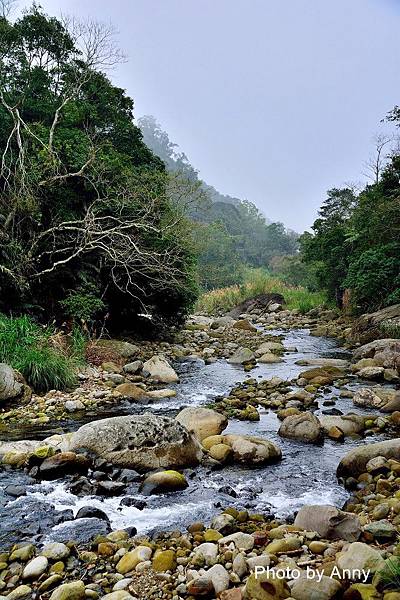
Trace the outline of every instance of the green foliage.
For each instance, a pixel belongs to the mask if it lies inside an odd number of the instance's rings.
[[[0,310],[22,313],[28,305],[40,317],[64,319],[66,315],[78,320],[90,320],[106,309],[109,315],[108,326],[113,328],[134,327],[140,320],[139,313],[150,312],[156,322],[181,320],[195,299],[196,287],[192,250],[188,239],[186,218],[170,194],[170,179],[161,160],[144,144],[140,130],[133,122],[133,102],[123,90],[113,85],[102,71],[109,47],[106,32],[98,32],[98,41],[106,45],[97,49],[90,37],[78,47],[74,37],[62,22],[45,14],[35,5],[14,22],[0,18],[0,149],[2,157],[0,171]],[[81,35],[92,35],[83,25]]]
[[[303,261],[309,265],[315,272],[319,286],[327,291],[329,298],[335,301],[340,307],[345,289],[350,289],[351,306],[358,312],[371,311],[400,301],[400,240],[399,236],[400,226],[400,157],[394,155],[382,174],[379,182],[369,185],[357,195],[347,188],[341,190],[335,189],[328,192],[328,197],[321,209],[319,218],[313,224],[313,234],[305,233],[300,240]]]
[[[229,311],[242,302],[264,293],[281,293],[285,299],[287,308],[291,310],[297,309],[303,314],[316,307],[326,304],[326,295],[322,292],[311,292],[301,287],[289,286],[281,280],[270,275],[261,269],[247,269],[245,276],[245,282],[241,285],[237,285],[215,290],[205,293],[199,298],[196,308],[201,312],[213,315]]]
[[[271,260],[270,267],[271,273],[275,275],[286,283],[293,286],[301,286],[306,288],[311,291],[318,291],[318,283],[316,273],[316,266],[307,264],[303,261],[301,255],[297,254],[293,256],[278,256]]]
[[[398,248],[392,244],[391,245],[379,246],[365,251],[357,258],[350,263],[347,275],[344,281],[345,286],[351,288],[356,302],[361,306],[367,306],[371,309],[379,308],[390,303],[400,289],[399,257],[396,255]]]
[[[87,292],[86,294],[84,290],[77,290],[75,291],[71,291],[66,299],[60,302],[60,303],[64,310],[66,315],[74,319],[87,322],[92,320],[101,312],[105,310],[106,306],[102,299],[98,297],[93,293]]]
[[[379,580],[382,588],[387,589],[395,589],[397,590],[400,586],[400,559],[396,556],[392,556],[386,560],[383,568],[378,572]]]
[[[63,389],[73,386],[76,382],[75,368],[76,364],[74,359],[61,349],[52,346],[50,338],[52,333],[50,329],[39,326],[27,316],[15,317],[7,317],[0,314],[0,361],[9,364],[23,375],[29,385],[39,392],[45,392],[51,389]]]
[[[197,223],[193,228],[193,235],[196,252],[198,256],[198,265],[197,269],[200,287],[204,290],[226,287],[243,281],[244,273],[244,267],[240,261],[232,237],[228,234],[224,225],[219,222],[215,222],[208,225]]]

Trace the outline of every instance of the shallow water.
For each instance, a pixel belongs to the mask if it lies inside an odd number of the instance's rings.
[[[66,490],[66,482],[60,481],[30,485],[26,476],[13,471],[13,483],[27,484],[28,495],[9,502],[3,488],[10,483],[10,473],[0,473],[0,514],[3,524],[0,530],[0,546],[7,531],[12,531],[11,520],[26,512],[25,526],[29,527],[31,518],[36,521],[44,507],[54,512],[70,509],[75,513],[83,506],[96,506],[108,514],[113,529],[135,526],[139,532],[148,532],[160,529],[182,527],[196,520],[208,520],[220,507],[233,506],[272,513],[279,517],[289,517],[304,504],[321,503],[343,505],[348,493],[337,483],[335,472],[341,457],[353,447],[362,444],[365,440],[347,440],[343,444],[327,440],[323,446],[308,445],[280,438],[277,434],[280,422],[272,411],[260,410],[261,418],[259,422],[230,421],[227,432],[261,436],[278,443],[282,450],[283,460],[277,464],[255,469],[233,466],[225,467],[221,470],[212,470],[202,467],[187,472],[189,486],[184,492],[143,498],[135,491],[132,495],[147,502],[147,507],[142,510],[133,507],[119,506],[121,497],[106,498],[94,497],[78,498]],[[346,353],[339,348],[334,340],[310,336],[308,330],[295,330],[287,332],[267,332],[285,335],[284,343],[286,347],[295,346],[298,351],[284,354],[284,362],[270,365],[260,365],[249,373],[222,360],[207,366],[201,361],[183,361],[175,365],[180,377],[180,383],[176,385],[177,396],[145,407],[126,403],[110,414],[125,414],[148,411],[174,416],[182,406],[207,404],[214,397],[228,392],[235,383],[252,377],[265,379],[275,376],[290,380],[307,367],[294,364],[301,358],[329,357],[347,358]],[[37,533],[48,539],[74,539],[79,522],[68,521],[53,527],[42,519],[43,525]],[[319,402],[332,396],[337,399],[335,407],[344,412],[367,412],[355,409],[351,400],[338,398],[338,391],[334,389]],[[14,437],[39,437],[36,428],[14,432]],[[65,430],[75,430],[84,420],[73,419],[62,424]],[[40,431],[42,438],[55,430]],[[351,383],[347,387],[356,389],[361,383]],[[376,441],[384,436],[375,436],[368,441]],[[102,413],[94,416],[101,418],[108,415]]]

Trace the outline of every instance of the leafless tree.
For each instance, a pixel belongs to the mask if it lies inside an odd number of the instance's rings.
[[[393,135],[382,134],[380,133],[373,136],[375,149],[374,153],[364,164],[364,168],[363,175],[375,183],[379,183],[382,172],[388,160],[391,150],[390,146],[395,140]]]
[[[4,18],[6,18],[10,16],[15,8],[17,4],[17,0],[0,0],[0,16]]]

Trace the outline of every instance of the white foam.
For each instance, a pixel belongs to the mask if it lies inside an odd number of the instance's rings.
[[[53,504],[56,510],[60,511],[71,508],[75,516],[80,508],[87,506],[100,509],[107,514],[113,529],[122,529],[134,525],[141,534],[158,527],[168,528],[183,521],[188,520],[194,514],[211,510],[213,504],[211,500],[193,503],[187,502],[153,508],[149,507],[140,510],[132,506],[119,506],[121,497],[114,497],[101,499],[93,496],[88,496],[81,498],[70,493],[62,483],[58,482],[50,484],[47,482],[42,484],[40,490],[28,494],[38,499]],[[138,500],[145,498],[137,495]],[[56,528],[61,528],[62,524]],[[67,526],[69,522],[64,524]]]

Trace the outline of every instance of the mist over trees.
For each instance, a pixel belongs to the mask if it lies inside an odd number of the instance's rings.
[[[187,157],[172,141],[153,116],[146,116],[137,120],[145,142],[155,155],[162,159],[169,171],[178,175],[182,186],[190,185],[192,190],[197,185],[194,201],[190,207],[189,214],[193,222],[193,239],[198,258],[198,275],[201,286],[206,289],[242,282],[246,267],[262,268],[269,269],[274,259],[285,256],[294,256],[298,250],[298,234],[286,230],[283,224],[269,222],[261,212],[252,202],[221,194],[212,186],[200,180],[197,171],[190,163]]]

